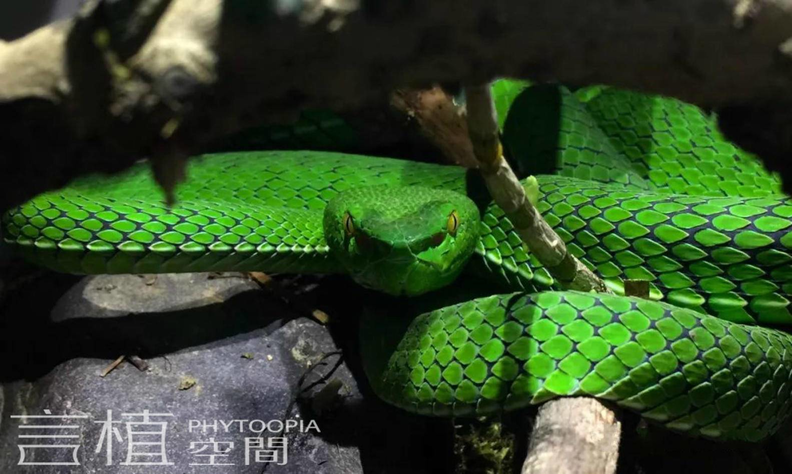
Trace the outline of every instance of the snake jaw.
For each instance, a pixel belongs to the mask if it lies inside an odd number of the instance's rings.
[[[441,262],[436,262],[420,259],[421,263],[425,264],[442,273],[443,273],[449,268],[450,264]]]

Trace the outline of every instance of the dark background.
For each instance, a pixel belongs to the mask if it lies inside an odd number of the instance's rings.
[[[83,0],[31,0],[27,1],[11,0],[2,0],[0,4],[0,39],[9,41],[18,38],[40,26],[51,22],[55,20],[71,16],[76,12]]]

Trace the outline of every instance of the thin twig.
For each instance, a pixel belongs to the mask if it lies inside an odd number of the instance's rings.
[[[125,355],[121,355],[114,361],[110,364],[104,368],[100,374],[100,377],[104,378],[105,377],[111,372],[117,368],[126,358],[126,356]]]
[[[297,383],[294,394],[287,407],[281,420],[283,427],[285,423],[301,395],[315,386],[329,379],[341,365],[344,359],[342,351],[334,351],[325,354],[315,363],[313,364],[302,374]],[[323,367],[328,366],[324,361],[331,357],[338,355],[338,359],[331,369],[318,380],[306,387],[302,387],[308,376],[318,367]],[[261,474],[265,473],[270,464],[265,464],[260,472]],[[257,436],[261,439],[263,431]]]
[[[499,135],[498,122],[489,84],[466,88],[468,132],[487,187],[496,203],[501,207],[528,248],[560,284],[567,288],[584,291],[608,292],[604,282],[569,252],[564,242],[547,223],[526,195],[525,190],[503,156]],[[537,418],[527,457],[523,467],[523,473],[547,474],[587,472],[601,474],[612,474],[615,470],[621,428],[614,412],[594,399],[574,398],[547,402]],[[590,443],[581,445],[577,430],[584,429]],[[576,456],[566,455],[570,445],[574,447]],[[590,424],[580,425],[580,419],[588,420]]]
[[[293,307],[299,312],[310,317],[321,324],[326,326],[330,321],[330,316],[322,310],[312,307],[306,304],[299,298],[297,298],[277,281],[270,276],[262,272],[249,272],[248,276],[262,288],[274,295]]]
[[[468,129],[476,158],[488,189],[494,200],[504,211],[523,241],[554,278],[566,288],[584,291],[608,292],[604,282],[569,252],[564,242],[542,217],[540,213],[527,197],[524,188],[503,156],[496,113],[489,84],[482,86],[470,87],[466,89]]]
[[[626,279],[624,282],[624,290],[625,296],[632,296],[641,298],[645,299],[649,299],[650,291],[649,285],[649,281],[645,280],[641,280]]]
[[[149,364],[143,359],[136,355],[130,355],[127,360],[133,365],[140,371],[144,372],[149,369]]]

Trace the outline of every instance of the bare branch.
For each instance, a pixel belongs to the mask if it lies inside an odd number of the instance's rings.
[[[156,167],[159,180],[169,187],[180,178],[183,157],[201,150],[209,140],[260,122],[280,122],[307,106],[347,109],[385,98],[389,90],[451,82],[480,83],[501,76],[559,80],[570,83],[603,83],[676,96],[703,105],[743,105],[762,111],[760,117],[777,117],[765,109],[788,110],[792,97],[792,62],[787,41],[792,35],[792,0],[678,0],[670,2],[600,0],[582,3],[575,0],[544,2],[470,0],[463,5],[445,0],[426,2],[378,2],[370,0],[313,0],[302,2],[223,2],[219,0],[128,0],[109,2],[90,2],[76,19],[40,29],[23,38],[0,45],[0,173],[16,184],[0,190],[0,207],[7,206],[87,172],[120,170],[142,157],[166,158]],[[771,121],[778,133],[761,128],[780,157],[792,146],[787,120]],[[747,130],[728,121],[737,139],[744,132],[757,148],[756,128]],[[743,117],[744,107],[727,117]]]
[[[466,88],[467,106],[467,122],[473,148],[486,184],[494,200],[503,210],[526,245],[548,271],[559,283],[568,288],[581,291],[589,291],[608,292],[604,282],[587,267],[568,252],[564,242],[547,223],[527,197],[524,188],[503,156],[499,138],[498,124],[489,84]]]
[[[565,243],[547,223],[527,197],[526,192],[502,154],[497,117],[489,85],[466,87],[467,113],[467,124],[474,152],[486,184],[496,204],[502,208],[525,244],[557,281],[565,287],[582,291],[608,292],[604,282],[576,258],[568,252]],[[538,474],[590,472],[600,474],[614,473],[618,454],[620,428],[617,423],[614,427],[615,413],[596,400],[583,398],[551,400],[540,409],[523,469],[524,473]],[[574,447],[575,456],[569,456],[570,445]],[[583,437],[588,443],[581,443],[578,437]],[[580,419],[587,420],[581,425]]]
[[[616,471],[621,425],[614,413],[595,399],[585,398],[570,398],[556,400],[540,407],[529,447],[529,452],[522,468],[522,474],[610,474]]]

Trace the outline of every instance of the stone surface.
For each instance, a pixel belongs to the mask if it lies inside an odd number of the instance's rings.
[[[337,353],[321,359],[349,344],[347,316],[323,306],[333,318],[335,338],[327,328],[301,315],[242,275],[186,274],[182,275],[73,277],[47,273],[26,283],[6,297],[0,322],[0,397],[3,409],[0,421],[0,473],[113,473],[117,472],[196,473],[282,473],[439,472],[451,450],[437,439],[450,439],[448,422],[412,416],[383,404],[367,390],[353,353],[341,362]],[[275,430],[280,420],[298,424],[287,433],[287,463],[255,463],[255,449],[246,450],[246,439],[255,444],[263,422]],[[79,466],[20,466],[20,444],[71,444],[81,446],[76,450]],[[166,426],[164,447],[168,465],[138,467],[124,464],[132,451],[131,462],[163,462],[162,455],[138,456],[144,450],[157,451],[162,445],[157,435],[147,435],[153,446],[129,445],[129,441],[144,441],[140,434],[130,436],[126,428],[158,432]],[[74,448],[25,448],[27,462],[68,462]],[[98,448],[109,409],[120,430],[113,442],[111,464],[107,465],[107,436]],[[233,466],[197,466],[190,463],[210,463],[213,446],[210,441],[235,443],[227,457],[214,457],[216,463],[233,463]],[[140,355],[150,367],[142,372],[126,360],[103,378],[101,372],[120,355]],[[173,415],[149,418],[167,425],[135,425],[142,417],[123,417],[126,413],[141,414],[145,412]],[[79,434],[80,439],[23,439],[18,436],[44,433]],[[78,419],[10,418],[22,415],[45,415],[48,409],[52,415],[86,416]],[[356,291],[350,284],[331,282],[328,295]],[[78,429],[22,429],[22,425],[62,425],[68,421]],[[320,291],[300,297],[304,301],[324,298]],[[298,398],[298,387],[306,371],[302,386],[311,388]],[[264,441],[280,437],[264,431]],[[245,452],[250,451],[251,461],[245,465]],[[352,316],[357,307],[346,305]]]
[[[0,472],[5,473],[230,473],[453,473],[453,429],[449,421],[413,416],[386,405],[370,392],[356,357],[354,326],[368,295],[344,279],[280,281],[296,292],[301,303],[325,310],[331,317],[330,326],[321,326],[239,274],[214,277],[206,274],[80,277],[51,274],[13,262],[0,272],[8,290],[0,300]],[[789,472],[789,429],[765,446],[739,446],[695,440],[650,427],[637,435],[634,415],[622,413],[625,421],[618,472],[639,473],[695,472],[716,474],[747,473]],[[20,445],[27,441],[18,436],[35,432],[19,429],[23,422],[11,416],[44,414],[46,409],[55,415],[85,415],[89,418],[75,420],[80,429],[78,466],[19,466]],[[95,453],[109,409],[116,421],[133,421],[122,414],[147,411],[174,416],[151,421],[167,421],[166,452],[170,466],[125,466],[129,437],[124,423],[119,424],[121,440],[114,439],[111,465],[107,465],[106,450]],[[288,457],[286,465],[245,463],[245,439],[257,436],[249,423],[232,420],[287,420],[315,422],[318,429],[294,430],[287,435]],[[227,461],[235,466],[191,466],[209,459],[194,456],[208,440],[235,442]],[[150,367],[144,373],[125,361],[103,379],[100,375],[120,355],[139,355]],[[55,462],[64,459],[41,449],[27,460]],[[519,413],[504,418],[514,432],[526,429]],[[55,424],[64,420],[29,419],[26,423]],[[305,395],[296,397],[302,376]],[[252,423],[256,432],[262,423]],[[514,455],[522,460],[523,450]]]

